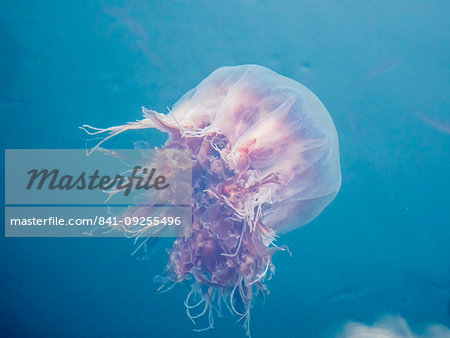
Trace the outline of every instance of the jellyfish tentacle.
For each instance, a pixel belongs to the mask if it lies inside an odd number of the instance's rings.
[[[243,239],[246,226],[246,222],[244,220],[242,227],[242,231],[240,237],[239,235],[239,240],[238,244],[234,253],[232,254],[221,253],[222,256],[231,257],[235,257],[238,253],[241,247],[242,241]]]
[[[105,133],[109,134],[99,142],[92,148],[87,152],[88,155],[92,154],[96,150],[105,142],[110,139],[128,130],[134,130],[152,128],[154,127],[153,123],[148,119],[142,119],[135,122],[130,122],[124,125],[107,128],[102,129],[85,124],[78,128],[84,131],[90,135],[95,135]]]
[[[201,298],[199,302],[194,305],[189,305],[189,300],[193,293],[194,294],[199,294],[192,288],[190,292],[188,294],[186,298],[184,303],[187,309],[193,309],[197,307],[202,304],[202,303],[206,301],[205,299]]]
[[[233,302],[235,292],[238,286],[242,281],[243,276],[242,278],[241,276],[235,284],[231,292],[230,297],[230,305],[234,313],[238,315],[238,316],[242,316],[243,314],[236,310],[234,306],[234,300]]]
[[[271,259],[269,258],[267,258],[266,262],[266,266],[263,272],[259,274],[257,274],[257,278],[251,282],[246,284],[247,288],[248,287],[262,280],[266,275],[268,271]]]
[[[190,308],[186,308],[186,311],[188,316],[194,324],[196,324],[194,320],[194,319],[202,317],[206,312],[209,306],[208,301],[207,303],[205,299],[204,301],[205,305],[203,311],[196,315],[193,315],[190,313],[192,309]],[[203,302],[199,303],[202,304]]]
[[[196,315],[191,315],[190,311],[191,309],[187,307],[186,310],[188,316],[195,325],[194,319],[199,318],[205,315],[208,310],[208,326],[204,328],[200,329],[194,328],[193,330],[197,332],[202,332],[214,328],[214,318],[212,312],[213,308],[212,301],[215,294],[215,290],[209,287],[206,292],[202,293],[201,289],[199,290],[195,290],[193,285],[193,289],[190,291],[194,291],[195,294],[199,294],[201,298],[201,302],[196,305],[196,307],[200,305],[204,302],[205,304],[204,308],[202,312]]]

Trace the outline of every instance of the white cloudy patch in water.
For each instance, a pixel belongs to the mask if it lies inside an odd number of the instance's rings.
[[[421,333],[413,332],[406,321],[400,316],[387,316],[371,325],[372,326],[356,322],[351,322],[347,323],[337,337],[342,338],[433,338],[437,337],[442,338],[450,338],[450,330],[445,326],[437,324],[433,324],[426,327]]]

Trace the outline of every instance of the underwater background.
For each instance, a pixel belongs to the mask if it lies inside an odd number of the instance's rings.
[[[403,317],[413,332],[422,333],[431,323],[450,327],[450,175],[450,1],[256,1],[0,1],[0,103],[2,148],[85,148],[86,135],[77,126],[87,123],[101,128],[141,119],[141,105],[162,112],[219,66],[258,63],[304,84],[314,92],[326,106],[335,123],[339,138],[343,180],[340,193],[318,218],[306,226],[278,238],[277,245],[288,244],[293,257],[281,252],[274,256],[275,276],[267,283],[271,293],[252,310],[251,329],[252,337],[332,337],[340,333],[347,322],[354,321],[370,326],[386,315]],[[152,278],[164,269],[172,239],[161,239],[146,261],[130,255],[134,249],[132,240],[108,238],[0,238],[0,336],[93,337],[244,337],[243,325],[225,311],[222,319],[216,319],[214,330],[196,333],[183,304],[189,285],[181,284],[168,293],[158,294]],[[165,137],[159,132],[129,132],[107,143],[109,148],[131,148],[134,141],[145,140],[156,146],[162,145]]]

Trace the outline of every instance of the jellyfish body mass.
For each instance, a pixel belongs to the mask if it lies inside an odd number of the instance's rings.
[[[121,126],[104,129],[91,129],[90,134],[109,133],[105,140],[127,130],[153,128],[170,134],[164,148],[177,149],[189,155],[192,162],[193,204],[192,236],[176,239],[170,251],[166,275],[157,279],[168,288],[187,279],[192,287],[185,301],[188,316],[194,321],[206,318],[206,328],[212,328],[215,314],[224,305],[233,313],[240,316],[249,334],[250,310],[257,295],[268,292],[265,282],[275,270],[272,261],[273,254],[285,248],[274,243],[277,235],[291,231],[313,220],[334,199],[340,188],[341,176],[337,133],[331,117],[322,103],[311,91],[299,83],[261,66],[244,65],[217,69],[193,89],[186,93],[173,107],[169,114],[162,114],[143,108],[144,119]]]

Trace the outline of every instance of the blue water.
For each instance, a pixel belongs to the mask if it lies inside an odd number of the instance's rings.
[[[433,322],[450,327],[450,20],[450,1],[255,1],[0,1],[0,84],[1,144],[3,148],[85,148],[85,136],[77,127],[85,122],[99,127],[120,124],[140,118],[140,106],[163,111],[220,65],[261,64],[306,85],[324,102],[335,122],[340,142],[343,186],[335,201],[312,223],[280,238],[278,242],[289,246],[293,256],[280,253],[273,258],[277,271],[268,285],[271,292],[264,304],[253,308],[251,328],[253,337],[332,337],[350,320],[370,325],[385,315],[401,315],[416,333]],[[162,241],[149,260],[136,260],[130,239],[70,239],[0,238],[0,335],[24,337],[244,337],[244,329],[228,314],[215,322],[215,330],[202,333],[192,332],[194,326],[186,316],[183,301],[189,285],[181,284],[169,293],[158,294],[152,280],[164,267],[170,241]],[[108,143],[110,147],[131,147],[134,140],[143,139],[160,145],[161,133],[130,133]]]

